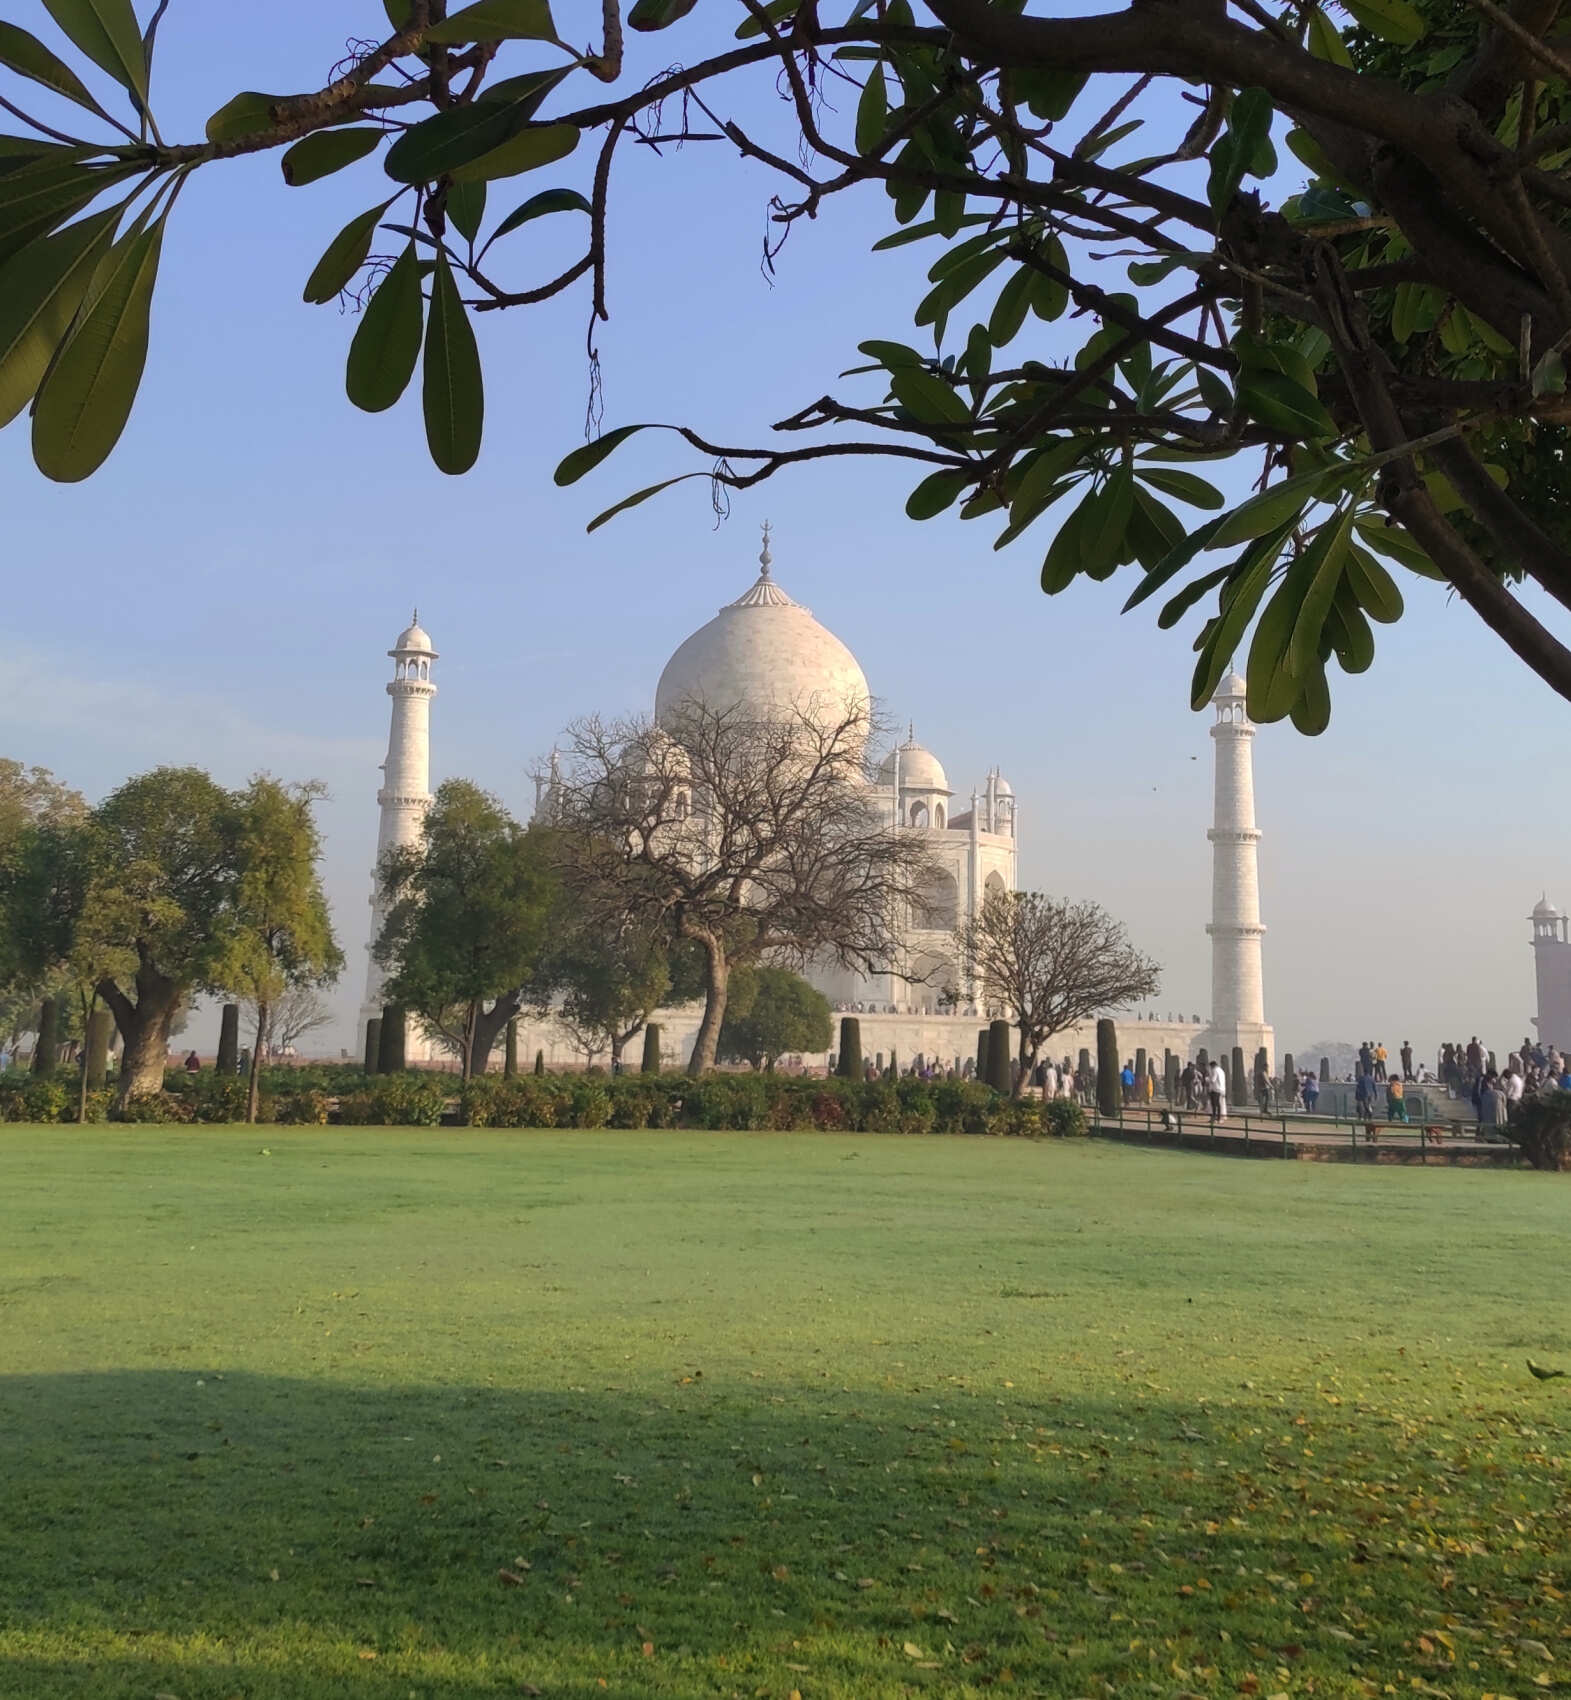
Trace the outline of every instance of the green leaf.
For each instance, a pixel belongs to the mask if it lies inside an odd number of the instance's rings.
[[[75,73],[35,36],[19,26],[0,20],[0,64],[103,117],[107,115]]]
[[[123,162],[111,166],[79,165],[60,166],[48,160],[0,175],[0,264],[5,263],[88,205],[105,188],[143,171],[143,165]]]
[[[637,0],[628,15],[627,22],[632,29],[647,32],[658,31],[677,21],[692,11],[697,0]]]
[[[145,104],[148,92],[147,66],[141,31],[129,0],[43,0],[46,8],[62,31],[80,51]]]
[[[1068,304],[1069,294],[1067,286],[1042,272],[1034,272],[1031,293],[1031,308],[1037,317],[1050,322],[1061,316]],[[1054,235],[1042,243],[1041,258],[1062,273],[1069,273],[1069,262],[1061,240]]]
[[[1010,529],[999,543],[1010,540],[1033,521],[1057,496],[1059,483],[1078,463],[1088,447],[1085,439],[1072,436],[1061,440],[1049,439],[1028,463],[1013,492],[1010,511]]]
[[[1427,330],[1432,327],[1437,317],[1443,297],[1440,292],[1428,286],[1415,283],[1406,283],[1398,286],[1394,293],[1391,325],[1393,337],[1400,343],[1405,343],[1417,331]]]
[[[1375,651],[1374,636],[1362,609],[1358,605],[1345,576],[1340,583],[1327,620],[1327,629],[1340,666],[1350,675],[1365,672],[1373,661]]]
[[[1386,41],[1398,46],[1411,46],[1425,34],[1426,26],[1423,17],[1407,0],[1340,0],[1346,9],[1364,29]]]
[[[889,370],[908,367],[924,369],[926,365],[925,359],[917,350],[906,345],[877,339],[860,342],[857,346],[859,351]]]
[[[351,343],[346,369],[346,391],[352,403],[366,412],[380,412],[396,404],[411,379],[420,352],[423,303],[416,247],[412,241],[405,247],[370,299]]]
[[[870,251],[877,252],[892,249],[925,239],[939,233],[939,227],[936,221],[927,222],[892,232],[873,243]],[[990,223],[989,215],[973,214],[965,217],[961,223],[966,226]]]
[[[434,274],[426,334],[423,382],[423,407],[429,451],[439,470],[450,475],[464,474],[475,464],[481,445],[484,408],[482,371],[474,333],[446,256],[439,254]]]
[[[1184,568],[1195,555],[1210,546],[1212,539],[1223,521],[1219,518],[1204,523],[1175,546],[1164,559],[1148,570],[1145,576],[1125,603],[1121,612],[1127,613],[1146,600]]]
[[[1202,647],[1191,685],[1191,707],[1197,710],[1208,704],[1270,581],[1274,565],[1288,528],[1284,527],[1253,541],[1237,563],[1235,575],[1222,594],[1220,614]]]
[[[1085,524],[1096,500],[1096,493],[1092,490],[1063,520],[1045,555],[1040,578],[1041,588],[1045,594],[1054,595],[1066,588],[1081,570],[1083,558],[1081,539]]]
[[[1318,658],[1326,619],[1345,571],[1349,552],[1349,534],[1353,511],[1351,505],[1321,525],[1310,544],[1302,551],[1294,570],[1299,575],[1294,587],[1298,607],[1288,643],[1287,661],[1294,676],[1304,678]]]
[[[1013,72],[1009,81],[1012,91],[1027,104],[1030,111],[1039,119],[1056,122],[1063,119],[1087,81],[1087,73],[1034,67]]]
[[[218,143],[232,141],[270,130],[274,124],[273,107],[287,97],[253,91],[242,91],[211,115],[204,128],[208,141]]]
[[[1317,397],[1285,373],[1257,368],[1241,373],[1238,382],[1238,399],[1250,416],[1269,429],[1311,439],[1337,436],[1338,427]]]
[[[55,235],[34,242],[0,269],[0,427],[10,423],[31,400],[89,288],[93,275],[109,244],[121,210],[116,208],[84,218]]]
[[[449,175],[454,183],[482,182],[512,176],[550,164],[572,153],[578,144],[581,132],[573,125],[554,124],[526,130],[471,163],[454,168]]]
[[[1299,679],[1299,694],[1291,710],[1291,720],[1296,730],[1307,736],[1318,736],[1326,730],[1331,716],[1331,698],[1323,664],[1317,656],[1304,670]]]
[[[557,40],[556,32],[547,0],[478,0],[424,32],[424,43],[446,45],[518,39]]]
[[[393,180],[408,183],[430,182],[493,151],[525,129],[551,90],[564,78],[565,69],[530,72],[497,84],[473,105],[448,109],[418,123],[395,142],[384,159],[384,169]]]
[[[1348,69],[1354,68],[1352,58],[1338,31],[1319,5],[1310,8],[1306,44],[1310,55]]]
[[[771,22],[777,23],[794,14],[802,0],[768,0],[762,10]],[[764,34],[762,23],[750,16],[734,32],[736,39],[743,40]]]
[[[135,229],[112,248],[97,269],[89,294],[43,380],[33,407],[32,446],[35,463],[46,476],[60,482],[78,482],[96,471],[116,445],[127,422],[146,363],[151,306],[165,221],[162,216],[148,229]]]
[[[1444,573],[1437,568],[1427,553],[1405,529],[1393,523],[1383,523],[1374,518],[1361,518],[1354,528],[1363,543],[1418,575],[1436,582],[1448,582]]]
[[[914,520],[925,520],[945,511],[972,484],[974,475],[969,471],[957,469],[943,469],[924,478],[913,490],[907,501],[905,509],[907,516]]]
[[[710,474],[706,472],[681,474],[640,490],[599,514],[586,527],[586,532],[593,532],[619,514],[645,501],[664,490],[693,477],[709,478]]]
[[[322,304],[332,301],[348,285],[367,257],[376,226],[382,215],[392,203],[391,198],[352,219],[334,238],[318,262],[304,288],[303,298],[307,303]]]
[[[1372,619],[1384,624],[1393,624],[1401,618],[1404,606],[1400,591],[1388,572],[1368,551],[1354,546],[1348,553],[1347,579],[1359,603]]]
[[[1234,98],[1225,135],[1213,146],[1207,194],[1210,206],[1219,220],[1237,191],[1245,175],[1259,172],[1263,151],[1268,148],[1273,109],[1270,97],[1263,88],[1242,89]]]
[[[1019,333],[1030,305],[1036,274],[1029,267],[1021,265],[1005,282],[996,300],[989,319],[988,333],[995,347],[1004,347]]]
[[[592,210],[590,201],[576,190],[564,188],[542,191],[531,197],[503,219],[491,236],[487,245],[536,218],[560,211],[578,211],[589,214]]]
[[[1211,590],[1223,583],[1232,573],[1234,568],[1231,562],[1193,581],[1182,589],[1163,606],[1158,618],[1158,629],[1168,630]]]
[[[1212,510],[1222,507],[1225,502],[1225,497],[1208,482],[1189,472],[1152,467],[1143,463],[1139,473],[1143,481],[1192,506]]]
[[[464,238],[471,243],[475,240],[484,217],[487,194],[485,182],[470,184],[454,184],[450,186],[446,200],[446,210],[449,220]]]
[[[285,151],[280,162],[284,181],[291,186],[303,186],[344,168],[369,154],[383,139],[385,132],[375,126],[321,130],[307,136]]]
[[[1120,465],[1082,506],[1085,511],[1081,524],[1082,570],[1093,579],[1101,580],[1109,576],[1119,562],[1134,505],[1135,484],[1132,466],[1126,463]]]
[[[972,424],[971,413],[964,401],[945,380],[924,369],[900,367],[890,373],[890,387],[900,405],[922,423]]]
[[[882,63],[874,66],[868,77],[858,102],[855,126],[855,145],[858,153],[865,155],[872,153],[882,139],[887,125],[888,111],[888,98]]]
[[[1186,537],[1183,522],[1166,506],[1137,484],[1134,490],[1134,503],[1126,536],[1126,554],[1132,552],[1134,559],[1144,568],[1148,569],[1163,560]]]
[[[1310,502],[1318,498],[1328,478],[1326,471],[1318,470],[1311,473],[1301,474],[1268,487],[1229,512],[1218,521],[1210,546],[1222,547],[1260,536],[1287,522],[1295,522]]]
[[[558,465],[553,476],[555,484],[560,487],[571,485],[597,466],[626,439],[637,432],[650,427],[646,424],[635,424],[615,428],[569,453]]]

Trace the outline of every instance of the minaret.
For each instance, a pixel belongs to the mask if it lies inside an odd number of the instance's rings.
[[[388,750],[382,769],[383,783],[377,794],[380,816],[376,866],[373,871],[366,993],[360,1012],[359,1031],[362,1051],[367,1020],[381,1014],[383,971],[370,955],[387,916],[376,871],[388,849],[418,844],[432,799],[429,787],[429,711],[437,687],[431,682],[431,667],[438,654],[419,623],[416,609],[411,625],[402,632],[388,654],[395,662],[394,675],[385,688],[392,701]]]
[[[1571,1050],[1571,943],[1567,917],[1548,901],[1546,894],[1534,908],[1531,916],[1537,997],[1537,1014],[1534,1019],[1538,1040],[1546,1048],[1552,1045],[1564,1052]]]
[[[1228,672],[1215,693],[1216,721],[1210,732],[1215,744],[1214,824],[1207,834],[1213,848],[1213,918],[1207,928],[1212,940],[1212,1009],[1209,1029],[1197,1040],[1214,1056],[1227,1057],[1235,1045],[1243,1049],[1246,1069],[1252,1069],[1256,1049],[1263,1045],[1274,1067],[1273,1033],[1264,1016],[1261,942],[1265,929],[1260,920],[1258,865],[1259,832],[1255,823],[1251,752],[1256,729],[1246,713],[1246,682],[1235,672]]]

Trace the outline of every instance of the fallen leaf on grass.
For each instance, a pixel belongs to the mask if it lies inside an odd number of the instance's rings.
[[[641,1645],[642,1655],[646,1658],[652,1658],[655,1653],[655,1646],[652,1640],[644,1640]]]
[[[358,1655],[359,1659],[363,1661],[372,1661],[378,1659],[378,1654],[376,1650],[366,1649],[361,1649]]]
[[[503,1568],[498,1570],[498,1578],[505,1586],[520,1587],[525,1585],[525,1577],[513,1570]]]
[[[919,1645],[910,1641],[903,1643],[902,1651],[909,1657],[913,1659],[920,1659],[924,1657],[924,1651]]]

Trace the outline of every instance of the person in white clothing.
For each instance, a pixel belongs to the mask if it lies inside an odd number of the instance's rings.
[[[1226,1102],[1228,1085],[1227,1076],[1219,1061],[1213,1061],[1208,1072],[1207,1083],[1210,1102],[1210,1119],[1214,1122],[1219,1119],[1225,1119],[1227,1112]]]

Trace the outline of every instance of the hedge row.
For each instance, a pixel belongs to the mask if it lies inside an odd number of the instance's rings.
[[[434,1126],[450,1121],[476,1127],[850,1131],[854,1132],[1077,1136],[1087,1131],[1084,1113],[1075,1102],[1007,1098],[976,1082],[951,1081],[818,1079],[775,1075],[719,1074],[696,1080],[676,1075],[556,1075],[488,1076],[463,1084],[448,1076],[413,1073],[354,1078],[355,1086],[335,1096],[317,1088],[262,1094],[261,1121],[299,1125]],[[244,1120],[244,1082],[208,1074],[169,1077],[162,1093],[132,1102],[126,1119],[150,1123],[229,1123]],[[0,1077],[0,1122],[74,1122],[78,1111],[75,1083],[13,1075]],[[89,1094],[89,1120],[106,1119],[111,1093]]]

